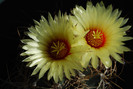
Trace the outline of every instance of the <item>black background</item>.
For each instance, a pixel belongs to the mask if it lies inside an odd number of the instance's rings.
[[[57,14],[60,9],[63,13],[65,12],[70,13],[70,12],[75,6],[76,5],[82,5],[84,8],[86,5],[87,0],[52,0],[5,0],[4,2],[0,4],[0,52],[1,52],[0,59],[0,89],[9,89],[5,86],[10,86],[10,89],[12,89],[16,89],[11,87],[14,86],[12,83],[19,84],[21,85],[21,81],[22,82],[27,79],[26,75],[28,75],[29,77],[30,72],[27,72],[27,68],[23,67],[25,66],[25,64],[20,62],[24,59],[18,55],[24,50],[21,50],[22,43],[21,45],[20,39],[24,38],[24,31],[27,31],[27,28],[33,25],[34,25],[33,20],[34,19],[38,21],[40,20],[40,16],[42,15],[47,18],[47,16],[49,11],[52,15],[53,16]],[[118,80],[117,84],[118,84],[125,89],[131,89],[131,88],[133,84],[133,63],[132,65],[133,52],[126,52],[124,57],[126,61],[124,68],[121,75],[119,76],[125,81]],[[133,23],[133,12],[132,7],[133,9],[133,4],[132,0],[103,0],[105,6],[112,4],[114,8],[120,8],[118,9],[122,10],[122,17],[129,18],[129,20],[127,24],[132,25]],[[133,41],[128,41],[127,43],[126,41],[127,46],[133,50]],[[133,36],[133,28],[131,28],[130,31],[127,32],[128,35]],[[95,4],[96,2],[100,2],[100,0],[90,0]],[[119,69],[123,66],[118,64],[118,71],[120,71]],[[23,78],[22,75],[25,75],[26,78]]]

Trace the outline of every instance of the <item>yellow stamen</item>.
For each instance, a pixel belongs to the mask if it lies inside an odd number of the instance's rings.
[[[63,59],[68,55],[69,55],[70,47],[67,41],[63,40],[56,40],[52,42],[49,49],[49,53],[50,57],[56,60]]]
[[[101,37],[103,34],[97,30],[98,31],[93,31],[92,37],[93,35],[94,39],[101,39]]]
[[[51,47],[53,50],[50,52],[56,52],[56,55],[58,55],[61,50],[65,49],[65,44],[63,42],[59,42],[59,40],[57,43],[53,42],[53,45]]]
[[[105,42],[105,38],[104,33],[101,32],[103,31],[96,29],[90,29],[90,31],[86,34],[85,38],[89,46],[90,44],[91,47],[98,48],[99,48],[103,46]]]

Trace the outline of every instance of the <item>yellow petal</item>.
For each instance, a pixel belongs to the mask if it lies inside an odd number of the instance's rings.
[[[31,62],[32,63],[28,66],[31,67],[32,67],[36,65],[40,62],[43,61],[43,58],[38,58],[40,59],[37,59]]]
[[[111,55],[114,59],[123,64],[124,64],[124,60],[123,62],[122,59],[119,54],[113,53]]]
[[[91,61],[91,63],[94,69],[95,68],[96,69],[98,67],[99,61],[97,56],[95,55],[93,55]]]
[[[59,72],[58,74],[60,75],[58,75],[61,82],[63,79],[63,66],[61,65],[59,65],[58,73]]]
[[[57,69],[59,68],[55,67],[55,70],[53,74],[53,78],[56,84],[58,82],[59,78],[58,77],[58,73]]]
[[[68,68],[69,68],[68,65],[64,65],[64,68],[63,66],[65,75],[69,80],[70,78],[70,72]]]
[[[110,56],[103,57],[105,56],[101,57],[100,58],[100,59],[107,69],[108,68],[112,66],[112,62],[110,58],[108,57]]]
[[[44,65],[40,71],[39,75],[39,79],[43,77],[46,71],[50,68],[51,64],[51,62],[49,62],[45,65]]]
[[[90,61],[91,57],[92,56],[88,54],[90,53],[85,53],[82,57],[81,63],[84,68],[86,68],[88,65]]]
[[[48,80],[50,80],[53,76],[56,63],[57,62],[52,62],[51,65],[50,69],[48,73]]]
[[[38,73],[39,71],[43,66],[43,65],[47,62],[44,61],[40,62],[34,70],[31,75],[34,75]]]
[[[97,53],[99,54],[97,54],[101,61],[105,66],[107,68],[111,67],[112,66],[112,62],[109,56],[109,51],[106,49],[102,49],[102,50]]]

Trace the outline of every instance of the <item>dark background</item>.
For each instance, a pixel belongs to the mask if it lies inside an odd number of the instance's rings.
[[[0,48],[1,46],[0,53],[1,51],[0,60],[0,89],[23,89],[21,86],[25,85],[27,83],[29,76],[31,72],[25,67],[25,63],[20,62],[24,59],[18,55],[24,50],[21,49],[22,45],[20,41],[20,40],[24,38],[24,31],[27,31],[27,28],[33,25],[34,25],[33,20],[34,19],[38,21],[40,20],[40,16],[42,15],[47,18],[48,12],[50,12],[53,16],[58,13],[59,9],[60,10],[64,13],[65,12],[70,13],[70,12],[75,6],[76,5],[81,5],[85,8],[87,0],[52,0],[4,0],[0,5]],[[125,81],[121,81],[119,78],[116,83],[125,89],[130,89],[133,85],[133,59],[132,61],[133,55],[133,51],[131,52],[126,52],[124,56],[126,60],[124,67],[122,65],[118,64],[118,69],[119,73],[122,67],[123,69],[122,74],[119,76]],[[132,0],[103,0],[105,6],[112,4],[115,9],[118,8],[123,11],[122,12],[122,17],[129,18],[129,20],[127,24],[132,25],[133,23],[133,12],[132,7],[133,9],[133,4]],[[133,41],[129,41],[125,43],[127,44],[127,46],[133,50]],[[133,28],[131,28],[127,33],[128,35],[133,36]],[[90,0],[95,4],[96,2],[100,2],[100,0]],[[21,87],[16,87],[19,86]]]

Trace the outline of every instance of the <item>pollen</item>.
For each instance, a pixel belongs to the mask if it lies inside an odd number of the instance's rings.
[[[103,46],[105,42],[105,38],[104,34],[101,30],[97,29],[90,29],[90,31],[86,34],[85,38],[87,42],[87,44],[91,46],[91,47],[98,48],[102,47]]]
[[[50,56],[54,59],[56,60],[63,59],[68,55],[70,50],[70,45],[69,47],[68,42],[61,40],[55,40],[57,41],[53,41],[50,46],[49,51]]]

